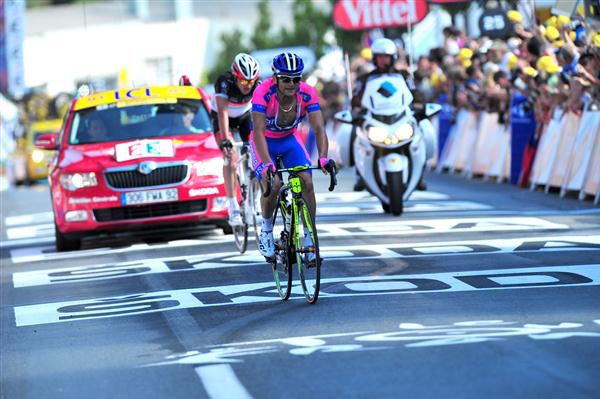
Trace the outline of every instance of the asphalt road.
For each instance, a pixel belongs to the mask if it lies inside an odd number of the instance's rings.
[[[253,240],[247,253],[239,256],[231,238],[216,230],[176,230],[132,237],[124,235],[85,242],[82,251],[57,254],[53,249],[53,227],[47,185],[1,192],[1,311],[0,352],[1,399],[48,398],[394,398],[403,397],[426,398],[599,398],[600,385],[600,209],[592,204],[498,184],[436,174],[428,174],[429,191],[415,193],[401,218],[384,214],[376,200],[364,193],[352,193],[352,175],[343,170],[337,192],[326,193],[326,179],[319,176],[318,236],[324,261],[321,294],[317,305],[308,305],[297,289],[286,303],[276,296],[269,266],[259,257]]]

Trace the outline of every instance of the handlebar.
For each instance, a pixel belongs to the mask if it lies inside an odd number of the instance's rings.
[[[330,184],[328,190],[332,192],[337,184],[337,179],[336,174],[337,176],[337,170],[335,162],[331,159],[326,163],[325,169],[329,172],[330,178]]]
[[[274,174],[282,173],[284,172],[291,173],[295,173],[304,171],[309,170],[318,170],[322,169],[318,166],[312,166],[308,167],[304,167],[286,168],[278,169],[274,173],[270,167],[267,171],[267,189],[263,195],[267,197],[270,195],[272,187],[272,179]],[[329,160],[324,168],[329,172],[330,182],[328,190],[332,192],[337,184],[337,170],[334,160]]]
[[[233,148],[233,145],[231,141],[227,139],[224,139],[219,145],[220,150],[222,150],[226,148],[229,149]]]

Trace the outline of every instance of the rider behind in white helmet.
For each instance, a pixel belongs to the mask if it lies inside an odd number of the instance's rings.
[[[248,141],[252,127],[251,122],[251,101],[253,93],[259,83],[259,64],[250,54],[240,53],[235,56],[230,71],[226,71],[218,77],[215,83],[215,92],[212,105],[213,110],[211,115],[216,141],[224,155],[230,155],[232,139],[231,127],[237,128],[243,141]],[[235,197],[235,170],[232,166],[233,161],[225,163],[223,170],[226,190],[229,201],[229,224],[233,226],[241,225],[242,221],[238,203]]]

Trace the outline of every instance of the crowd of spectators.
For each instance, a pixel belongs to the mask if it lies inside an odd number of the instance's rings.
[[[539,132],[548,121],[554,108],[558,106],[579,114],[587,106],[597,107],[600,102],[600,33],[590,29],[581,15],[573,18],[554,16],[545,21],[540,21],[529,29],[525,28],[520,12],[512,10],[506,14],[512,25],[512,31],[507,38],[493,40],[487,37],[472,38],[452,27],[443,28],[444,41],[443,45],[416,59],[411,72],[407,52],[401,49],[396,68],[410,72],[413,77],[417,102],[435,102],[449,104],[455,107],[456,113],[461,109],[500,113],[500,123],[508,123],[510,100],[517,93],[527,98],[527,106],[534,112]],[[345,82],[324,82],[319,84],[324,109],[330,110],[328,117],[344,106],[346,94]],[[369,49],[365,48],[360,54],[352,59],[350,66],[352,80],[373,68]]]
[[[546,20],[525,24],[522,15],[517,10],[510,10],[505,14],[511,25],[506,36],[500,40],[487,37],[470,37],[465,33],[453,27],[443,28],[444,44],[413,60],[412,68],[407,52],[399,45],[399,55],[395,67],[412,77],[416,106],[429,102],[440,103],[453,111],[454,119],[462,109],[498,113],[498,124],[511,124],[511,107],[518,103],[520,112],[534,121],[535,129],[530,141],[534,151],[538,141],[557,108],[580,115],[585,110],[600,110],[600,33],[586,21],[582,7],[578,7],[578,14],[571,18],[563,16],[552,16]],[[333,114],[347,105],[345,81],[319,84],[323,109],[329,110],[325,117],[331,121]],[[351,81],[373,68],[369,47],[364,49],[350,61]],[[594,9],[596,19],[600,10]]]
[[[546,21],[537,23],[530,29],[524,28],[521,14],[513,10],[506,14],[513,26],[510,36],[502,40],[492,40],[486,37],[470,38],[461,32],[449,27],[444,29],[444,46],[432,49],[428,55],[419,57],[413,76],[420,102],[434,101],[449,104],[455,107],[456,113],[461,109],[499,113],[499,123],[509,123],[511,100],[516,94],[526,98],[526,110],[533,112],[536,123],[536,135],[540,134],[551,117],[553,110],[557,107],[579,114],[587,107],[597,108],[600,103],[600,33],[591,31],[586,25],[585,19],[580,15],[572,19],[564,16],[553,16]]]

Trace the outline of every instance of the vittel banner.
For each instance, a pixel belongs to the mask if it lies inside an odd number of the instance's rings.
[[[339,28],[346,30],[359,30],[377,28],[404,26],[420,22],[428,14],[428,7],[425,0],[338,0],[334,7],[333,14],[334,21]]]

